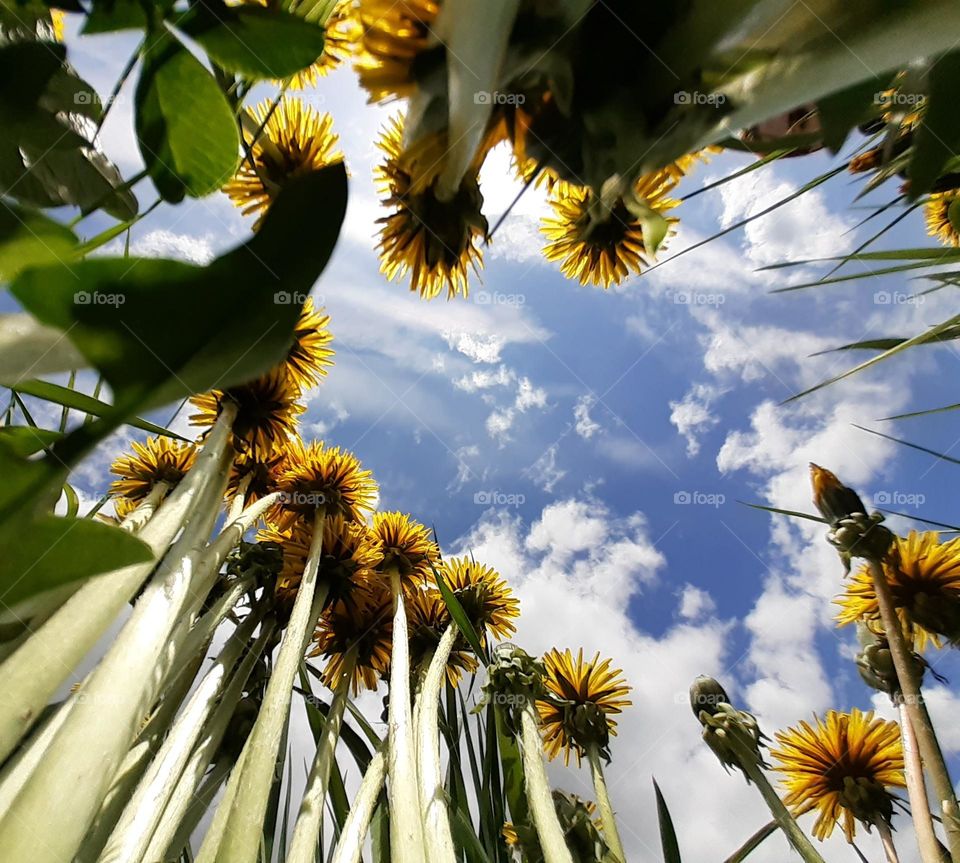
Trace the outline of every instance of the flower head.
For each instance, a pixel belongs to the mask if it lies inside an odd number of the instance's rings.
[[[498,639],[507,638],[517,630],[512,621],[519,616],[519,602],[506,582],[496,571],[467,557],[450,559],[439,566],[438,573],[446,582],[462,606],[481,640],[485,643],[488,632]]]
[[[575,754],[578,761],[594,745],[602,752],[606,751],[609,735],[616,734],[614,716],[631,703],[626,697],[630,690],[619,669],[611,669],[611,659],[600,660],[599,652],[591,661],[584,661],[582,648],[575,659],[568,648],[562,653],[555,648],[544,656],[546,675],[544,682],[549,697],[536,702],[540,714],[546,754],[553,760],[563,750],[565,763],[569,763],[570,753]]]
[[[315,441],[305,445],[298,437],[292,441],[287,451],[287,464],[278,477],[278,489],[282,494],[282,499],[268,514],[268,519],[281,530],[288,530],[300,519],[312,520],[318,509],[322,509],[327,517],[340,515],[348,520],[356,521],[373,508],[377,493],[377,487],[370,471],[363,469],[359,461],[353,454],[338,447],[325,447],[323,443]]]
[[[244,488],[244,502],[248,504],[258,500],[275,491],[277,478],[286,461],[286,450],[282,444],[271,452],[254,454],[249,451],[237,455],[231,467],[228,482],[226,496],[227,500],[232,500]]]
[[[360,16],[362,27],[362,47],[356,63],[361,85],[368,91],[371,102],[380,102],[393,98],[406,98],[412,95],[416,87],[414,64],[418,57],[431,47],[431,27],[440,9],[440,4],[434,0],[360,0]]]
[[[410,274],[410,289],[431,300],[446,290],[448,298],[468,292],[468,268],[478,269],[482,264],[482,253],[478,243],[487,233],[487,223],[481,212],[482,200],[475,170],[468,171],[455,194],[448,201],[438,198],[435,180],[425,181],[436,170],[436,163],[424,167],[423,160],[405,161],[402,143],[402,126],[396,117],[384,132],[379,145],[387,157],[377,169],[378,184],[386,196],[381,202],[393,212],[377,221],[382,225],[379,246],[382,272],[391,280]]]
[[[303,306],[293,333],[293,341],[285,362],[285,368],[292,379],[301,390],[305,390],[318,383],[327,373],[326,367],[331,365],[334,352],[330,347],[333,337],[329,328],[330,317],[314,307],[312,298],[308,297]]]
[[[412,519],[409,515],[398,512],[378,512],[374,514],[371,531],[382,542],[384,558],[380,570],[385,573],[397,571],[407,588],[422,583],[428,578],[432,567],[439,559],[439,548],[431,537],[429,529]]]
[[[315,636],[315,647],[310,656],[325,656],[328,661],[323,673],[325,683],[330,686],[339,678],[350,649],[357,651],[352,681],[353,693],[357,694],[361,688],[374,690],[389,670],[392,645],[392,601],[390,593],[373,581],[350,597],[351,603],[341,600],[330,605],[321,617]]]
[[[823,721],[817,716],[813,726],[806,722],[775,735],[780,747],[770,753],[780,764],[775,768],[783,774],[788,793],[784,801],[798,815],[815,810],[819,813],[812,832],[820,841],[830,836],[835,826],[840,824],[848,841],[852,842],[857,820],[868,827],[879,819],[889,822],[892,815],[893,796],[888,787],[904,787],[903,756],[899,728],[895,722],[875,719],[872,712],[864,713],[855,708],[850,714],[830,710]]]
[[[192,443],[173,440],[167,437],[152,437],[142,443],[132,442],[132,454],[121,455],[111,464],[110,471],[120,477],[111,483],[110,493],[137,501],[147,496],[155,484],[162,481],[174,487],[192,466],[196,457],[196,448]]]
[[[324,25],[324,47],[321,56],[311,65],[288,80],[289,87],[294,90],[298,90],[316,86],[320,78],[324,77],[356,53],[362,34],[362,29],[358,11],[353,0],[340,0],[330,13]]]
[[[299,99],[284,96],[271,113],[272,102],[266,101],[254,108],[253,117],[258,128],[263,125],[262,133],[256,141],[248,140],[251,154],[242,160],[235,176],[222,189],[244,215],[259,214],[255,228],[259,226],[262,215],[284,184],[292,178],[319,170],[342,160],[342,155],[335,149],[338,138],[332,131],[332,120],[329,114],[317,112]]]
[[[411,668],[417,668],[433,654],[443,634],[451,623],[451,618],[441,595],[436,589],[411,590],[406,598],[406,607],[409,624],[410,658]],[[449,683],[454,686],[458,684],[463,672],[471,673],[477,669],[479,663],[462,639],[458,637],[447,661],[446,674]]]
[[[912,638],[915,650],[922,651],[930,639],[939,646],[941,635],[952,641],[960,640],[960,537],[941,544],[937,533],[911,531],[907,538],[897,537],[882,565],[892,598],[908,636]],[[862,567],[848,583],[844,593],[836,602],[841,608],[836,619],[842,626],[862,620],[873,621],[879,619],[879,608],[872,575],[868,567]]]
[[[561,184],[555,188],[550,200],[554,215],[543,220],[541,230],[549,241],[543,252],[548,260],[560,261],[562,274],[577,279],[582,286],[590,283],[608,288],[621,283],[632,273],[638,274],[649,265],[652,256],[645,246],[642,221],[631,213],[623,199],[618,199],[610,206],[586,187]],[[679,203],[665,195],[677,183],[668,171],[659,171],[640,180],[634,193],[653,211],[662,216]],[[667,218],[668,223],[675,224],[677,219]]]
[[[237,415],[233,425],[234,442],[238,449],[260,459],[266,459],[284,447],[295,433],[297,418],[306,409],[298,401],[301,391],[283,367],[278,367],[250,382],[223,390],[214,390],[191,398],[190,402],[198,411],[190,417],[192,425],[213,426],[223,403],[228,401],[237,405]]]
[[[935,237],[945,246],[960,247],[960,229],[958,229],[957,220],[960,216],[960,207],[954,208],[955,216],[951,219],[951,207],[960,197],[956,191],[932,194],[924,209],[926,225],[928,235]]]

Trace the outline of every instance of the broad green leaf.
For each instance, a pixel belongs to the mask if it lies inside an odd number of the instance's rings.
[[[493,704],[496,728],[496,739],[502,770],[504,794],[509,809],[510,819],[515,823],[522,824],[529,823],[529,809],[525,790],[522,760],[517,741],[507,728],[502,706]]]
[[[148,39],[135,97],[135,125],[140,152],[160,195],[167,201],[178,202],[186,196],[200,197],[218,190],[234,173],[238,162],[240,141],[237,123],[229,104],[210,72],[171,34],[155,33]]]
[[[21,394],[31,396],[45,400],[69,409],[80,411],[92,416],[99,417],[107,416],[113,412],[113,406],[83,393],[48,381],[34,380],[21,382],[16,385],[16,391]],[[126,420],[126,424],[153,434],[180,440],[187,439],[159,425],[138,417],[133,417]]]
[[[6,123],[14,122],[19,123],[30,118],[36,109],[40,98],[54,74],[62,68],[67,51],[62,44],[36,41],[14,41],[0,47],[0,102]]]
[[[725,863],[741,863],[751,853],[768,837],[777,831],[778,827],[776,820],[769,822],[752,835],[736,852],[726,859]]]
[[[837,153],[843,145],[850,131],[864,121],[879,112],[875,94],[883,89],[887,82],[880,78],[870,78],[818,100],[817,107],[823,131],[823,143],[833,153]]]
[[[81,29],[82,35],[90,35],[130,29],[146,29],[148,22],[144,4],[136,0],[93,0],[90,11]]]
[[[78,241],[73,232],[64,225],[49,218],[37,210],[22,207],[0,201],[0,280],[8,281],[13,279],[17,274],[28,267],[69,258]]]
[[[26,457],[49,447],[62,436],[59,432],[27,426],[2,426],[0,430],[0,445],[6,448],[17,456]]]
[[[908,172],[910,197],[915,200],[930,190],[938,178],[960,149],[960,114],[957,110],[956,100],[960,79],[960,52],[952,51],[940,57],[933,65],[929,72],[929,90],[920,125],[915,134]]]
[[[241,6],[231,7],[221,4],[196,4],[173,23],[181,30],[201,45],[213,61],[228,71],[254,78],[286,78],[310,66],[323,53],[325,29],[296,15],[260,6]]]
[[[665,800],[655,779],[653,778],[656,800],[661,842],[663,853],[664,863],[682,863],[675,829]]]

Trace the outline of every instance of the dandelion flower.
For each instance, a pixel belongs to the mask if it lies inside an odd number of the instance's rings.
[[[286,452],[282,444],[271,452],[255,454],[248,452],[237,455],[231,467],[226,494],[227,501],[233,500],[240,491],[241,487],[245,487],[244,499],[246,504],[252,503],[276,491],[277,478],[286,461]]]
[[[439,559],[439,549],[431,537],[429,529],[414,520],[408,515],[398,512],[376,512],[373,518],[371,531],[382,543],[384,556],[380,571],[387,573],[396,571],[404,584],[408,587],[424,582],[431,573],[431,568]]]
[[[282,499],[268,514],[268,520],[279,529],[287,530],[302,518],[311,523],[317,510],[322,509],[327,517],[338,515],[355,522],[374,507],[377,491],[377,487],[370,471],[363,469],[359,461],[353,454],[338,447],[325,447],[323,443],[315,441],[307,444],[295,438],[290,444],[286,466],[278,478],[278,489],[282,494]]]
[[[334,352],[330,347],[333,337],[329,329],[330,318],[320,310],[315,309],[312,299],[308,297],[304,304],[294,330],[293,341],[285,363],[286,369],[293,381],[301,390],[305,390],[318,383],[327,373],[326,367],[331,365]]]
[[[358,10],[353,0],[341,0],[330,13],[325,24],[324,47],[321,56],[311,65],[289,79],[288,85],[293,91],[316,86],[321,78],[340,66],[346,60],[353,56],[358,49],[362,34],[362,30]]]
[[[519,616],[519,603],[506,581],[493,569],[466,556],[445,561],[439,568],[439,575],[443,577],[463,608],[481,640],[485,642],[488,631],[499,640],[511,636],[516,630],[513,620]]]
[[[412,590],[407,598],[407,610],[408,618],[411,668],[420,668],[431,659],[439,644],[443,634],[451,624],[452,621],[442,596],[436,589]],[[450,652],[446,665],[446,678],[453,687],[459,683],[463,672],[471,673],[477,669],[479,664],[464,641],[458,638]]]
[[[960,231],[950,216],[951,205],[958,199],[958,194],[953,191],[931,195],[924,208],[927,232],[931,237],[935,237],[945,246],[960,247]]]
[[[612,718],[632,703],[626,697],[630,690],[620,669],[611,668],[611,659],[601,660],[598,652],[591,661],[584,661],[582,648],[575,659],[569,649],[562,652],[555,648],[544,656],[545,675],[544,682],[550,698],[536,701],[541,720],[545,751],[551,759],[556,758],[563,750],[565,763],[569,763],[570,753],[576,754],[578,762],[594,745],[602,751],[607,747],[609,735],[616,734],[616,721]]]
[[[152,437],[142,443],[132,442],[132,454],[121,455],[111,464],[110,471],[121,478],[112,482],[109,490],[111,494],[137,501],[147,496],[157,482],[165,482],[171,487],[176,485],[193,465],[196,457],[196,448],[192,443],[177,441],[167,437]]]
[[[300,390],[284,368],[279,367],[250,382],[223,390],[216,390],[192,397],[189,401],[198,411],[190,416],[191,424],[204,427],[213,425],[225,400],[234,403],[238,409],[233,425],[234,439],[240,451],[250,453],[253,457],[265,459],[283,447],[296,432],[297,417],[306,410],[298,401]]]
[[[813,726],[806,722],[775,735],[780,747],[770,753],[780,764],[775,768],[785,776],[784,783],[788,793],[784,801],[797,816],[814,810],[819,813],[812,832],[821,841],[830,836],[835,826],[840,825],[848,841],[852,843],[857,820],[868,827],[880,820],[890,823],[894,796],[887,788],[905,786],[903,755],[898,724],[874,718],[873,712],[863,713],[855,708],[850,714],[830,710],[823,721],[817,716]]]
[[[960,640],[960,537],[941,544],[937,533],[911,531],[907,538],[897,537],[882,565],[895,606],[905,627],[907,637],[912,639],[916,650],[921,651],[930,639],[939,646],[941,635],[952,641]],[[864,566],[850,579],[844,593],[836,602],[841,608],[836,620],[842,625],[879,619],[879,608],[870,569]]]
[[[263,131],[257,141],[246,140],[250,145],[250,155],[243,158],[235,176],[222,189],[244,215],[258,214],[257,229],[265,211],[284,184],[292,178],[316,171],[342,160],[342,154],[335,149],[339,137],[332,132],[332,119],[329,114],[318,112],[299,99],[284,96],[271,113],[272,101],[264,101],[253,110],[252,115],[258,128],[263,124]]]

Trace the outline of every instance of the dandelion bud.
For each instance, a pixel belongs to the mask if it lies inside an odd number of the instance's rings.
[[[709,676],[699,675],[691,685],[689,692],[690,703],[695,716],[699,719],[701,711],[705,711],[710,714],[714,712],[717,705],[724,703],[729,704],[730,700],[725,690],[719,682]]]
[[[691,705],[703,727],[702,737],[725,768],[734,767],[743,771],[750,783],[749,771],[756,766],[766,766],[760,750],[764,736],[752,714],[737,709],[731,704],[723,687],[714,678],[699,676],[690,688]]]
[[[834,525],[842,519],[846,518],[858,513],[866,515],[866,509],[856,492],[842,484],[832,472],[812,463],[810,469],[814,495],[814,503],[827,522]]]

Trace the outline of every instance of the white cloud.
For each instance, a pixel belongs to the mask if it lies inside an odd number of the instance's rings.
[[[716,387],[705,384],[695,384],[680,401],[672,401],[668,404],[671,409],[670,421],[687,441],[687,453],[690,457],[697,455],[700,449],[700,435],[720,421],[710,410],[712,403],[720,394]]]
[[[716,609],[715,602],[708,592],[688,583],[683,586],[680,593],[680,602],[677,613],[683,618],[692,621],[712,615]]]
[[[523,412],[531,408],[543,408],[546,406],[547,394],[545,389],[534,386],[528,377],[524,377],[519,380],[515,405],[516,409]]]
[[[590,411],[596,400],[594,396],[588,394],[578,398],[574,408],[575,430],[578,435],[585,439],[589,439],[602,430],[600,424],[594,421],[590,415]]]
[[[479,333],[458,332],[445,334],[451,348],[457,351],[476,363],[486,363],[490,364],[499,362],[504,340],[498,335]]]
[[[557,467],[558,444],[554,444],[547,449],[542,456],[538,459],[527,469],[526,473],[538,487],[549,494],[553,492],[557,484],[568,472]]]
[[[547,394],[545,389],[534,386],[528,377],[521,377],[518,382],[515,399],[512,405],[494,410],[487,418],[486,427],[488,434],[502,445],[509,439],[510,433],[519,414],[523,414],[532,408],[544,409],[547,404]]]
[[[470,371],[454,381],[454,386],[466,392],[474,392],[500,386],[507,386],[515,380],[516,375],[513,370],[504,365],[500,365],[495,369],[479,369]]]

